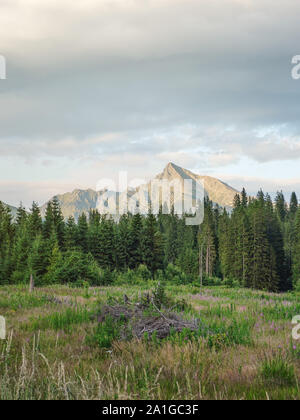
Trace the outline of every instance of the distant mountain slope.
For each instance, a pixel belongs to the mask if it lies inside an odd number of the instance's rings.
[[[202,182],[205,190],[206,195],[208,196],[211,201],[223,207],[232,207],[235,195],[240,192],[218,179],[208,176],[197,175],[190,171],[186,169],[182,168],[178,166],[173,163],[169,163],[161,174],[156,177],[159,179],[167,179],[171,181],[176,178],[183,179],[191,179],[196,182],[198,181]]]
[[[81,190],[77,189],[72,192],[70,192],[56,196],[60,203],[63,215],[66,218],[72,216],[78,219],[79,215],[86,211],[86,213],[91,209],[95,209],[97,206],[98,199],[100,195],[100,192],[97,192],[91,189],[85,190]],[[47,205],[47,202],[41,208],[41,213],[44,218]]]
[[[4,205],[8,207],[11,211],[12,216],[15,217],[17,213],[17,208],[13,206],[9,205],[6,203],[2,202]]]
[[[17,215],[17,208],[13,206],[8,205],[9,209],[10,207],[11,212],[14,217]]]
[[[183,183],[185,179],[190,179],[196,182],[203,182],[205,193],[214,203],[227,208],[232,208],[234,197],[239,192],[225,183],[218,179],[208,176],[197,175],[186,169],[180,167],[170,162],[165,168],[161,174],[157,175],[154,179],[160,180],[165,179],[169,181],[178,180]],[[60,203],[64,217],[74,216],[76,220],[82,212],[88,213],[89,210],[98,208],[101,213],[106,212],[107,209],[115,206],[116,198],[116,194],[112,192],[108,192],[104,195],[103,191],[97,192],[91,189],[85,190],[77,190],[71,192],[59,195],[57,197]],[[149,184],[139,186],[134,190],[129,190],[119,194],[120,200],[129,197],[134,197],[135,192],[141,192],[146,195],[149,188]],[[47,203],[40,208],[44,217]]]

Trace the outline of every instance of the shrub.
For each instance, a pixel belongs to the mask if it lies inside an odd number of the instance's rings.
[[[136,271],[129,269],[125,272],[119,273],[116,275],[116,280],[117,284],[121,285],[125,284],[126,285],[135,285],[144,283],[144,280],[140,277],[142,276],[138,276]]]
[[[218,334],[210,335],[208,338],[208,346],[217,350],[219,350],[226,346],[228,342],[228,339],[226,334],[224,333],[216,333]]]
[[[153,299],[156,306],[160,309],[162,305],[168,304],[167,303],[167,298],[165,290],[165,286],[164,283],[158,282],[157,286],[156,287],[153,292]]]
[[[87,337],[87,344],[97,344],[101,348],[109,348],[112,346],[112,342],[120,338],[120,331],[122,326],[125,322],[125,320],[121,319],[117,321],[110,316],[107,316],[104,322],[98,324],[94,331],[94,335]]]
[[[188,275],[182,271],[179,267],[170,263],[167,267],[163,276],[165,280],[177,285],[186,284],[190,283],[194,281],[194,277],[192,275]]]
[[[294,367],[287,362],[287,361],[283,359],[282,355],[279,355],[272,359],[266,359],[263,363],[261,367],[261,375],[263,379],[273,385],[284,386],[291,386],[295,385],[296,380]]]
[[[240,280],[233,280],[232,285],[233,288],[237,288],[241,287],[241,285],[239,281]]]
[[[77,251],[69,251],[64,254],[61,258],[53,262],[45,278],[46,283],[76,283],[79,281],[86,280],[92,285],[101,285],[101,271],[99,267],[91,255],[92,254],[85,254],[80,251],[76,250]]]
[[[110,285],[114,282],[115,278],[115,273],[110,271],[109,269],[106,269],[102,271],[99,279],[98,285]]]
[[[146,265],[141,264],[138,268],[136,272],[138,277],[142,278],[145,281],[150,280],[152,277],[151,273],[148,269]]]
[[[294,288],[296,292],[300,292],[300,279],[295,283]]]
[[[228,287],[232,287],[233,281],[233,279],[231,278],[224,278],[223,283],[224,285]]]
[[[225,278],[222,283],[226,286],[232,288],[237,288],[241,286],[239,281],[237,279],[231,278]]]
[[[220,278],[216,277],[212,277],[204,276],[203,281],[203,285],[206,286],[221,286],[222,284],[222,280]]]
[[[14,284],[23,284],[30,281],[25,277],[27,277],[27,273],[26,273],[19,271],[14,271],[12,274],[11,279],[11,283]]]
[[[208,339],[208,344],[211,348],[215,343],[219,349],[221,344],[230,346],[235,345],[252,345],[252,334],[251,334],[253,325],[245,320],[238,322],[234,319],[228,326],[214,322],[209,323],[206,325],[202,323],[198,331],[198,335]]]

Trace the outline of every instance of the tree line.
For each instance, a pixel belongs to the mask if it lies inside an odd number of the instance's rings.
[[[279,192],[273,202],[270,196],[259,191],[256,198],[248,197],[244,188],[242,193],[235,196],[233,210],[229,212],[215,205],[206,198],[204,205],[204,222],[199,226],[188,226],[185,222],[187,215],[180,217],[172,211],[167,215],[161,210],[157,216],[153,215],[150,208],[149,214],[144,217],[138,213],[122,215],[118,222],[106,215],[102,215],[96,210],[91,210],[88,215],[82,212],[77,221],[72,217],[64,220],[57,197],[48,203],[44,218],[41,217],[39,206],[34,202],[29,213],[22,205],[18,208],[16,218],[12,217],[10,210],[0,201],[0,284],[15,284],[27,282],[32,274],[37,284],[70,283],[85,281],[92,285],[111,284],[118,275],[152,278],[158,275],[180,283],[201,281],[205,284],[221,283],[271,291],[285,291],[299,286],[300,274],[300,210],[296,194],[292,193],[289,204],[286,203],[283,193]]]

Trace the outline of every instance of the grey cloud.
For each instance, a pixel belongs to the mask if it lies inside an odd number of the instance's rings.
[[[12,0],[0,3],[0,53],[6,55],[8,79],[0,85],[0,156],[22,156],[29,160],[64,156],[70,158],[117,162],[117,155],[126,155],[131,162],[139,161],[138,154],[160,161],[177,159],[179,164],[194,166],[196,160],[204,166],[223,166],[237,162],[244,155],[258,161],[298,159],[300,155],[298,144],[300,103],[299,99],[300,83],[291,79],[291,57],[299,52],[299,20],[300,4],[298,0],[287,0],[283,3],[268,0],[244,1],[239,0],[205,1],[164,0],[149,3],[140,0],[100,2],[95,0],[62,1]],[[254,130],[270,126],[281,127],[278,138],[272,134],[261,137]]]
[[[228,176],[221,174],[218,176],[223,180],[227,182],[232,186],[240,191],[241,191],[243,187],[246,187],[248,194],[255,196],[261,188],[266,194],[267,192],[274,198],[277,192],[282,190],[284,192],[285,198],[289,202],[291,192],[296,192],[300,201],[300,178],[288,179],[282,179],[278,178],[270,179],[256,177],[240,176]]]
[[[0,199],[7,203],[11,205],[18,206],[22,200],[23,205],[29,209],[33,201],[39,200],[38,204],[42,205],[48,200],[55,195],[66,192],[72,190],[76,187],[76,188],[85,187],[81,185],[75,185],[70,183],[58,182],[44,182],[40,181],[24,182],[20,182],[16,183],[12,181],[0,181]]]

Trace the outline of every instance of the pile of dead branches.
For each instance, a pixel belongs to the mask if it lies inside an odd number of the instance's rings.
[[[102,308],[100,313],[97,319],[99,323],[103,323],[109,317],[117,322],[123,321],[124,325],[122,338],[126,338],[126,334],[129,328],[133,337],[138,338],[143,338],[146,334],[150,337],[152,337],[154,333],[158,339],[163,339],[167,337],[172,333],[177,333],[187,329],[190,331],[195,331],[199,329],[199,320],[194,320],[190,321],[184,320],[182,316],[169,310],[162,310],[158,308],[153,299],[148,296],[144,296],[142,301],[138,303],[133,303],[124,295],[124,304],[106,305]]]

